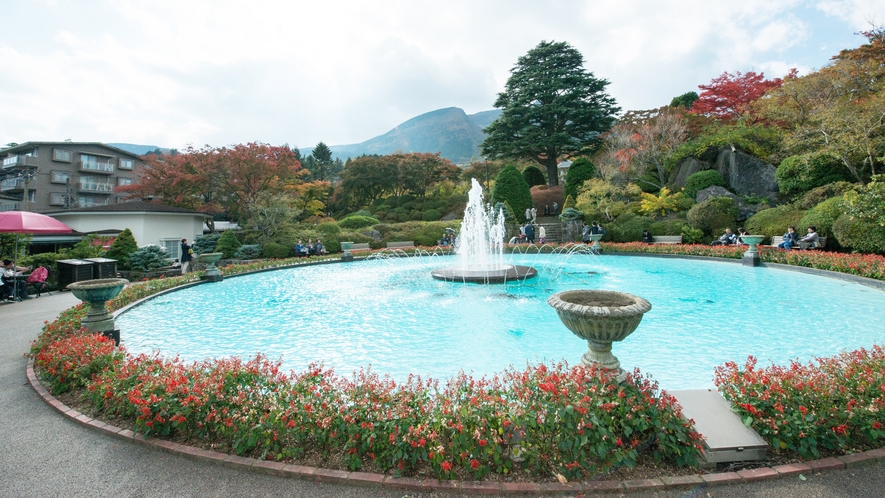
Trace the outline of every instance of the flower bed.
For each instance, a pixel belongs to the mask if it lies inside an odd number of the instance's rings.
[[[519,468],[541,477],[588,478],[620,465],[634,466],[642,456],[681,465],[697,465],[701,440],[682,418],[674,400],[636,370],[622,386],[596,371],[561,364],[532,366],[477,380],[463,374],[444,383],[412,377],[403,385],[365,370],[347,379],[316,364],[302,373],[281,374],[278,363],[259,356],[246,362],[235,358],[188,364],[155,356],[130,356],[101,336],[90,335],[79,326],[87,308],[81,304],[63,312],[55,322],[47,324],[31,350],[39,373],[51,392],[73,391],[81,394],[96,413],[131,419],[138,432],[208,443],[236,454],[295,462],[309,451],[352,470],[369,467],[404,475],[429,472],[444,480],[458,477],[481,478],[490,473],[507,474]],[[817,457],[820,448],[840,449],[881,442],[884,411],[885,369],[881,347],[869,352],[856,352],[811,366],[756,370],[753,358],[741,372],[733,362],[717,370],[717,383],[723,394],[737,404],[743,416],[776,448],[796,451],[801,457]],[[763,260],[845,272],[882,279],[883,258],[829,253],[762,250]],[[660,246],[637,244],[605,244],[605,250],[739,258],[746,247]],[[200,279],[194,274],[128,285],[108,306],[112,311],[161,291]],[[303,264],[299,259],[266,261],[220,268],[226,275]]]

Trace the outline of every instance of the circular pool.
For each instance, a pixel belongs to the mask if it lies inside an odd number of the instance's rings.
[[[115,319],[130,353],[160,351],[167,357],[178,355],[189,360],[229,356],[249,357],[259,352],[283,360],[283,367],[301,371],[311,362],[323,362],[344,376],[363,366],[403,381],[410,373],[444,379],[462,370],[488,376],[511,366],[564,360],[576,365],[588,346],[568,331],[546,301],[551,294],[562,290],[583,288],[616,290],[641,296],[653,304],[634,334],[612,350],[627,371],[635,367],[657,379],[665,389],[713,387],[713,368],[727,361],[743,362],[748,355],[785,365],[793,358],[804,361],[882,342],[885,319],[885,292],[854,283],[791,271],[704,260],[650,257],[573,254],[508,255],[508,263],[538,268],[538,279],[492,286],[434,280],[429,272],[454,260],[448,256],[380,259],[343,264],[314,265],[247,275],[164,294],[125,311]]]

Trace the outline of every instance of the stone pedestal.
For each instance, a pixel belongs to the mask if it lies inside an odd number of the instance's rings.
[[[129,283],[126,279],[110,278],[84,281],[72,283],[67,286],[77,298],[89,304],[90,308],[86,315],[81,322],[82,326],[90,331],[102,334],[115,340],[115,344],[119,345],[120,337],[120,331],[115,326],[112,314],[108,312],[105,306],[106,302],[119,294],[125,285]]]
[[[602,234],[590,234],[589,237],[592,243],[589,246],[589,248],[593,253],[598,254],[602,251],[599,242],[603,236]]]
[[[759,266],[760,262],[759,254],[757,246],[765,237],[764,235],[742,235],[740,239],[749,245],[748,250],[742,255],[742,264],[746,266]]]
[[[626,371],[621,368],[619,360],[611,353],[612,342],[625,340],[638,326],[644,313],[651,309],[651,304],[643,298],[625,293],[603,290],[572,290],[556,293],[548,299],[548,304],[556,310],[563,324],[577,336],[588,341],[588,350],[582,357],[581,362],[586,366],[594,365],[602,369],[615,372],[618,383],[626,380]]]
[[[198,256],[197,258],[201,263],[206,265],[207,267],[202,277],[202,280],[213,282],[218,282],[223,280],[223,276],[220,271],[216,268],[215,264],[221,257],[223,253],[206,253]]]
[[[353,242],[341,242],[342,253],[341,260],[344,262],[352,262],[354,259],[353,255],[350,250],[353,246]]]

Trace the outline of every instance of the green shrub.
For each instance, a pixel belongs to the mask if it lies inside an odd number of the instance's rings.
[[[435,221],[439,221],[443,215],[438,210],[434,209],[429,209],[423,213],[422,220],[428,222]]]
[[[227,259],[233,258],[237,250],[241,245],[234,232],[230,230],[223,233],[218,240],[215,252],[220,252],[223,254],[222,258]]]
[[[847,192],[855,189],[856,185],[849,182],[836,182],[809,190],[793,204],[797,209],[806,210],[811,208],[830,198],[841,196]]]
[[[633,242],[641,240],[643,231],[649,229],[655,221],[652,218],[638,215],[632,212],[625,212],[606,225],[607,236],[614,242]]]
[[[169,254],[162,248],[156,245],[150,245],[139,248],[130,255],[129,260],[130,268],[134,270],[143,271],[149,271],[155,269],[164,267],[168,265],[167,260]]]
[[[263,257],[277,259],[281,259],[289,257],[293,255],[293,249],[290,249],[290,246],[281,244],[276,242],[266,242],[261,248]]]
[[[776,171],[776,176],[780,192],[787,195],[793,195],[800,194],[814,188],[836,182],[850,180],[850,174],[846,171],[842,162],[836,157],[826,153],[815,152],[812,153],[788,157],[781,162]]]
[[[584,214],[582,211],[578,210],[573,207],[566,207],[559,216],[561,221],[570,221],[579,220],[584,218]]]
[[[373,213],[365,209],[361,209],[357,211],[346,216],[345,218],[353,216],[373,217]]]
[[[494,205],[493,210],[495,214],[503,213],[505,223],[513,223],[516,219],[515,215],[510,207],[507,203],[498,202]]]
[[[687,225],[687,224],[685,219],[665,219],[667,220],[655,221],[648,226],[648,230],[652,235],[671,236],[681,235],[683,231],[683,227]]]
[[[195,255],[214,252],[221,235],[220,233],[216,232],[196,237],[196,238],[192,247]]]
[[[498,202],[503,202],[508,203],[516,215],[518,220],[524,221],[524,214],[527,208],[531,208],[533,204],[529,185],[522,176],[515,166],[510,165],[503,168],[497,177],[493,188],[490,202],[493,205]]]
[[[325,235],[326,236],[331,236],[336,235],[340,232],[341,228],[338,223],[332,222],[324,222],[317,225],[316,230]]]
[[[714,186],[726,187],[727,185],[725,180],[717,170],[706,170],[697,172],[689,176],[686,181],[684,193],[692,199],[696,199],[697,192],[709,187]]]
[[[791,205],[785,205],[763,210],[758,212],[745,221],[744,227],[751,234],[773,236],[781,235],[786,231],[788,226],[799,226],[799,222],[805,213]]]
[[[852,219],[850,215],[844,214],[837,218],[832,227],[832,231],[839,245],[854,251],[866,253],[885,254],[885,228],[870,220],[857,218]],[[829,239],[827,245],[829,248]]]
[[[353,230],[372,226],[379,223],[379,220],[375,217],[359,215],[351,215],[339,221],[338,222],[338,226],[345,229],[349,229]]]
[[[728,228],[736,231],[737,225],[738,207],[734,200],[729,197],[714,197],[694,206],[690,209],[687,215],[687,219],[692,227],[700,229],[707,235],[711,235],[718,234]]]
[[[586,181],[596,176],[596,168],[588,159],[581,157],[572,162],[568,169],[565,180],[564,189],[564,195],[567,197],[577,198],[579,191],[583,186]]]
[[[105,253],[104,257],[117,260],[117,266],[121,269],[130,269],[129,262],[130,255],[138,249],[136,241],[130,229],[126,228],[116,237],[114,241]]]
[[[538,167],[533,165],[530,165],[521,172],[524,178],[530,187],[538,185],[545,185],[547,182],[544,174]]]
[[[374,227],[383,233],[383,242],[404,241],[414,241],[415,244],[421,246],[435,246],[444,234],[446,228],[451,228],[457,231],[460,226],[460,222],[456,221],[451,221],[423,222],[413,221],[395,225],[379,225]]]
[[[703,231],[700,229],[692,227],[688,224],[684,224],[682,228],[681,233],[683,240],[683,244],[695,244],[703,242],[704,235]]]
[[[838,217],[843,214],[843,198],[840,196],[831,198],[806,211],[805,215],[799,221],[798,228],[802,234],[809,226],[815,226],[819,234],[825,236],[832,236],[832,227]],[[833,249],[828,242],[828,249]]]
[[[245,244],[240,246],[234,254],[234,259],[243,259],[247,260],[254,259],[258,259],[262,253],[262,249],[260,245],[256,244]]]

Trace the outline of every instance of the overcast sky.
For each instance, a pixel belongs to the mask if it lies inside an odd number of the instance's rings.
[[[255,141],[311,147],[321,140],[330,145],[357,143],[384,133],[411,117],[444,107],[460,107],[470,114],[491,109],[517,59],[543,40],[568,42],[583,53],[586,69],[611,82],[608,90],[624,110],[655,108],[727,71],[762,71],[768,77],[781,77],[793,66],[803,74],[825,65],[841,48],[854,48],[866,40],[854,33],[885,22],[885,0],[692,0],[534,1],[512,0],[380,1],[358,0],[287,1],[165,0],[0,0],[0,143],[63,140],[138,143],[183,149],[187,144],[220,146]]]

